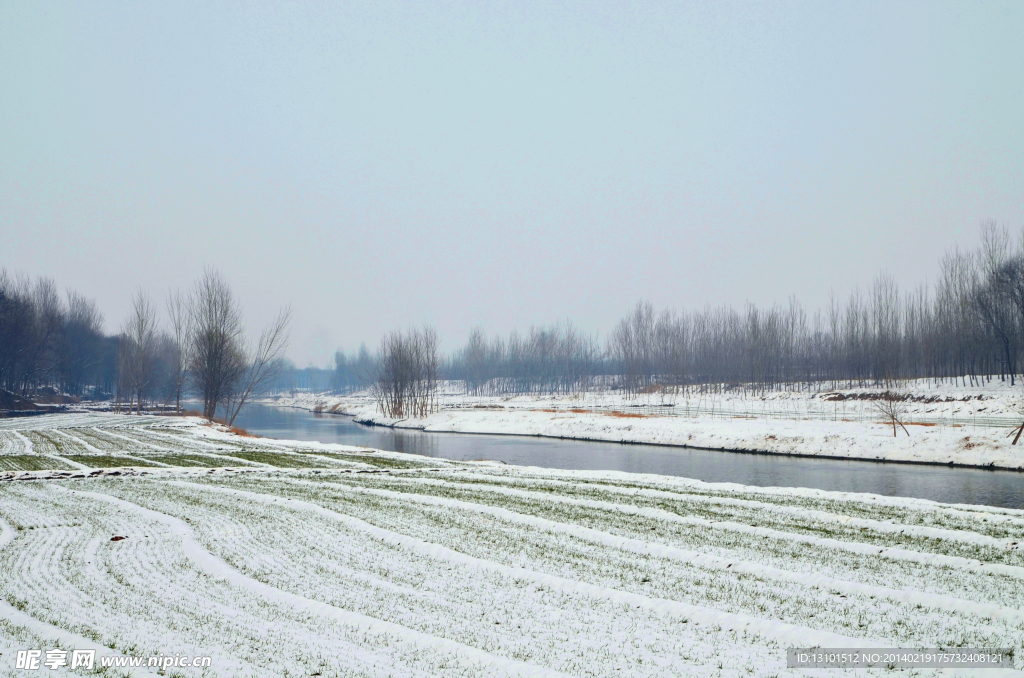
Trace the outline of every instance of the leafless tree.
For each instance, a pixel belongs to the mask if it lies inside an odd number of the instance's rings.
[[[380,410],[387,416],[393,418],[424,417],[433,412],[436,406],[437,375],[439,363],[437,333],[432,327],[426,326],[422,328],[391,332],[382,340],[377,359],[377,376],[372,389]]]
[[[611,334],[608,352],[621,367],[621,374],[626,388],[634,392],[649,385],[654,374],[655,323],[653,306],[650,302],[639,301],[631,313],[618,324]]]
[[[888,387],[894,378],[901,374],[901,367],[899,363],[901,344],[901,321],[898,289],[894,279],[886,271],[875,277],[871,301],[872,328],[873,332],[872,351],[872,373]]]
[[[30,317],[28,331],[29,337],[19,364],[20,368],[18,389],[25,395],[35,386],[51,381],[55,374],[58,363],[58,354],[57,345],[64,322],[64,310],[56,285],[52,279],[40,278],[30,290],[26,279],[25,288],[33,312]]]
[[[360,345],[359,350],[350,356],[341,351],[335,352],[335,367],[331,376],[331,386],[336,393],[343,393],[368,387],[373,381],[375,377],[375,364],[372,356],[364,343]]]
[[[255,348],[246,357],[246,367],[240,383],[236,388],[230,401],[228,425],[232,424],[249,397],[265,390],[274,379],[288,344],[291,310],[286,308],[280,312],[273,322],[263,331]]]
[[[168,295],[166,304],[170,325],[170,353],[168,363],[170,386],[168,395],[174,398],[176,411],[181,413],[181,402],[191,361],[191,355],[194,345],[193,315],[190,311],[187,297],[179,291]]]
[[[595,340],[566,322],[546,327],[532,327],[525,337],[514,331],[506,338],[496,337],[488,341],[480,330],[473,333],[468,344],[443,366],[447,378],[464,380],[468,389],[476,393],[507,394],[544,393],[573,393],[583,391],[596,372],[600,358]]]
[[[94,302],[77,293],[69,291],[66,296],[63,319],[61,330],[56,338],[56,371],[62,392],[77,396],[82,395],[87,380],[91,372],[102,360],[101,348],[103,319]]]
[[[129,395],[129,413],[134,401],[136,413],[141,413],[142,402],[151,385],[156,362],[156,313],[146,294],[140,288],[132,299],[132,308],[122,330],[120,348],[122,352],[120,361],[121,369],[126,372],[125,377]]]
[[[241,312],[227,283],[220,274],[208,269],[192,290],[189,300],[190,321],[193,329],[189,365],[189,370],[195,386],[203,401],[203,417],[212,421],[216,415],[217,409],[228,402],[246,369],[246,362],[242,344],[243,330]]]
[[[463,369],[463,379],[468,390],[477,396],[482,387],[494,376],[489,368],[487,341],[481,328],[476,326],[471,332],[469,339],[460,357]]]
[[[196,389],[203,399],[203,416],[212,421],[222,407],[225,420],[230,426],[249,398],[265,389],[274,379],[287,347],[290,310],[284,309],[263,332],[257,344],[250,349],[246,344],[241,310],[227,283],[219,273],[208,269],[195,286],[189,298],[189,315],[183,335],[191,337],[187,353],[189,370]]]
[[[892,390],[887,390],[882,393],[878,399],[869,401],[872,407],[892,423],[894,437],[898,436],[896,426],[898,425],[910,436],[902,420],[908,410],[907,399],[907,394]]]

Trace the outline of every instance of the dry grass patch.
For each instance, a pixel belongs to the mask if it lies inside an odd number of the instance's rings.
[[[629,413],[618,411],[610,411],[603,413],[607,416],[618,418],[652,418],[656,416],[651,414],[633,413]]]
[[[231,433],[240,437],[253,438],[262,438],[262,436],[248,432],[246,429],[230,425],[223,419],[215,419],[211,422],[207,422],[206,426],[212,426],[212,424],[218,424],[226,429]]]

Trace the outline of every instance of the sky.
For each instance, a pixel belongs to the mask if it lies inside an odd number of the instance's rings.
[[[289,356],[300,366],[330,364],[334,350],[373,346],[389,330],[430,322],[448,350],[461,345],[474,325],[491,334],[567,320],[602,338],[639,298],[675,309],[784,303],[794,295],[811,310],[888,270],[905,290],[934,279],[944,251],[976,245],[981,220],[991,218],[1016,231],[1024,226],[1024,2],[456,2],[31,2],[0,0],[0,268],[53,279],[96,300],[112,333],[127,314],[133,291],[142,287],[157,301],[214,267],[230,281],[254,332],[287,304],[294,310]]]

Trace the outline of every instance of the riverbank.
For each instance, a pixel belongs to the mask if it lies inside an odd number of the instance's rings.
[[[1024,470],[1024,444],[1013,446],[1008,435],[1019,418],[1020,389],[995,382],[980,388],[914,383],[905,390],[907,411],[896,435],[874,406],[879,389],[852,389],[770,393],[758,395],[736,391],[712,394],[659,392],[630,397],[611,391],[561,397],[545,396],[490,397],[464,395],[453,390],[439,394],[439,411],[424,418],[394,419],[383,416],[367,393],[344,396],[302,394],[266,399],[267,404],[353,416],[358,423],[422,431],[527,436],[673,446],[751,453]]]

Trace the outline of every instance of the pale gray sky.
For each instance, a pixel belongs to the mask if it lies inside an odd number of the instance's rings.
[[[904,286],[934,278],[938,256],[955,244],[974,245],[979,221],[990,216],[1016,229],[1024,225],[1024,2],[808,2],[804,3],[392,2],[0,2],[0,267],[55,279],[97,300],[114,331],[139,284],[161,298],[169,288],[188,286],[209,264],[225,273],[255,326],[286,302],[295,308],[291,356],[301,365],[328,363],[335,348],[375,342],[388,329],[426,321],[436,325],[448,348],[461,343],[475,323],[492,332],[571,318],[586,330],[605,332],[640,297],[679,308],[725,303],[783,303],[794,293],[811,309],[824,303],[831,288],[843,295],[887,267]]]

